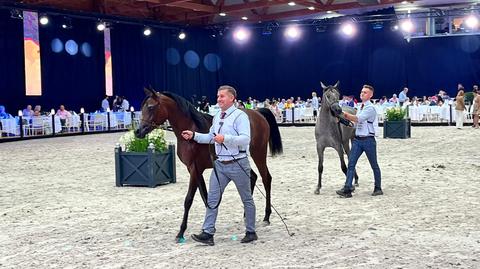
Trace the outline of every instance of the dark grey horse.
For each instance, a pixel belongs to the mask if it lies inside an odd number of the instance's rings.
[[[334,106],[338,107],[340,95],[338,88],[340,82],[338,82],[333,86],[325,86],[322,82],[323,93],[319,115],[317,118],[315,129],[315,135],[317,144],[318,164],[318,184],[314,194],[319,194],[322,186],[322,175],[323,169],[324,151],[326,147],[331,147],[336,150],[340,159],[342,170],[346,176],[347,168],[344,158],[344,151],[348,156],[350,153],[350,141],[355,137],[355,128],[338,123],[338,118],[334,116],[331,108]],[[342,107],[342,110],[356,115],[356,111],[350,107]],[[358,186],[358,176],[355,171],[355,185]]]

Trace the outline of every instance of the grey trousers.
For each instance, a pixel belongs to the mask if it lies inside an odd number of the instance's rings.
[[[230,181],[232,180],[235,184],[244,206],[246,221],[246,232],[255,232],[256,208],[251,194],[250,177],[250,170],[251,170],[248,158],[243,158],[235,162],[228,164],[224,164],[218,161],[215,161],[215,166],[219,178],[218,181],[213,170],[210,178],[208,200],[208,205],[213,208],[217,205],[221,195]],[[203,226],[203,231],[213,235],[215,232],[215,224],[218,212],[218,208],[214,209],[207,208],[205,219]]]

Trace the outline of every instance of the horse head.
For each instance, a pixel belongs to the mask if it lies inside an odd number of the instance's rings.
[[[138,128],[135,132],[135,135],[140,138],[144,138],[147,134],[157,127],[162,124],[166,121],[168,117],[168,113],[165,107],[161,105],[161,94],[155,91],[151,88],[143,88],[146,96],[141,106],[142,119]]]
[[[338,88],[339,86],[339,82],[338,80],[336,84],[332,86],[333,85],[325,86],[321,81],[321,86],[323,90],[322,101],[322,106],[328,108],[332,106],[333,104],[338,103],[340,96],[340,92]]]

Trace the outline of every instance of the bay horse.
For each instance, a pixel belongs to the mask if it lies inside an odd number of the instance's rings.
[[[190,130],[207,134],[212,124],[213,116],[197,111],[193,105],[182,97],[170,92],[156,92],[151,89],[145,89],[146,97],[141,105],[142,117],[141,123],[135,133],[137,137],[143,138],[148,133],[168,120],[177,139],[177,155],[181,161],[187,168],[190,175],[189,187],[184,202],[184,212],[180,230],[176,237],[176,242],[182,242],[187,225],[188,216],[197,188],[206,207],[207,205],[208,194],[203,174],[204,170],[213,167],[212,161],[215,157],[210,154],[215,154],[210,145],[197,143],[192,140],[184,140],[180,133],[185,130]],[[271,156],[279,155],[284,151],[278,126],[273,113],[268,109],[260,109],[256,110],[243,110],[249,117],[251,129],[250,154],[260,174],[266,193],[266,203],[264,223],[268,224],[271,213],[271,185],[272,177],[267,166],[267,145],[269,145]],[[250,173],[252,194],[258,177],[252,169]]]
[[[333,147],[337,152],[340,160],[342,172],[346,175],[347,169],[344,158],[344,151],[349,157],[350,151],[350,141],[355,137],[355,129],[351,127],[339,123],[337,117],[335,117],[331,110],[332,106],[338,105],[340,94],[339,89],[338,91],[339,81],[333,86],[326,86],[321,82],[323,93],[319,115],[316,122],[315,129],[315,136],[317,145],[318,165],[318,184],[315,190],[314,194],[320,194],[320,190],[322,186],[322,175],[323,169],[324,151],[326,147]],[[348,106],[343,106],[342,110],[352,114],[356,114],[356,110]],[[358,176],[355,171],[355,185],[358,186]]]

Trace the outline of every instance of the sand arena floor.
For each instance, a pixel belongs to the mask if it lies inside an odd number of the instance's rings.
[[[323,188],[320,195],[313,194],[317,181],[317,160],[313,127],[281,128],[285,151],[284,156],[268,159],[273,179],[272,203],[283,215],[295,236],[289,238],[278,216],[272,214],[270,226],[262,226],[265,202],[257,190],[254,195],[257,208],[258,242],[246,245],[239,242],[244,233],[242,204],[233,184],[228,185],[219,213],[214,247],[201,246],[190,239],[190,234],[199,232],[205,211],[198,192],[191,210],[185,244],[178,244],[173,241],[180,225],[189,176],[183,164],[177,161],[177,183],[152,188],[140,187],[115,187],[113,152],[120,133],[25,141],[0,144],[0,268],[259,268],[480,268],[480,131],[469,127],[459,130],[452,127],[413,127],[411,140],[378,139],[379,162],[383,176],[384,197],[371,197],[373,176],[366,157],[362,156],[357,167],[361,182],[352,200],[339,198],[334,192],[343,185],[344,179],[334,149],[326,149]],[[167,133],[168,139],[174,141],[173,133]]]

